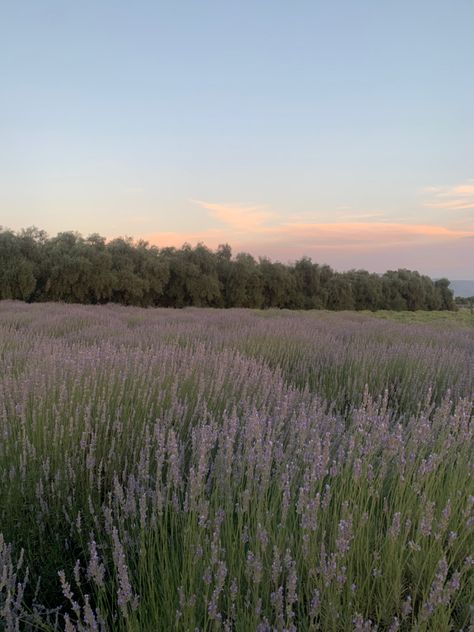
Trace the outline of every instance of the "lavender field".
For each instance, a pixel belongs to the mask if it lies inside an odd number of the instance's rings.
[[[0,630],[133,631],[384,631],[474,631],[474,599],[474,328],[468,323],[404,323],[353,312],[341,313],[195,309],[175,310],[104,306],[31,305],[0,302]]]

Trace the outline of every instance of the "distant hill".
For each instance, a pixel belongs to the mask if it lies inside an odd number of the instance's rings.
[[[450,289],[452,289],[455,297],[459,296],[460,297],[467,297],[474,296],[474,280],[455,280],[450,282]]]

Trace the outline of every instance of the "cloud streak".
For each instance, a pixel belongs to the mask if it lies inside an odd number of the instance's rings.
[[[150,242],[160,247],[169,246],[180,247],[186,242],[192,244],[203,243],[212,249],[223,243],[230,243],[234,252],[249,252],[255,256],[267,256],[279,261],[293,261],[305,255],[312,257],[316,261],[328,263],[338,269],[360,267],[374,271],[383,271],[390,268],[405,267],[417,269],[436,276],[442,276],[453,270],[459,276],[468,274],[474,267],[473,243],[474,239],[474,220],[470,222],[453,220],[446,224],[414,223],[388,221],[385,215],[374,213],[335,214],[335,221],[324,221],[317,215],[302,214],[285,220],[264,205],[193,201],[217,222],[214,226],[200,230],[157,232],[146,236]]]
[[[226,225],[239,231],[246,231],[257,230],[267,222],[275,217],[274,213],[270,212],[264,205],[212,203],[199,200],[190,200],[194,203],[207,210],[213,218]]]
[[[451,227],[421,223],[415,224],[396,222],[380,221],[381,214],[364,214],[357,216],[339,216],[335,222],[310,221],[301,219],[296,221],[283,221],[266,207],[260,205],[211,203],[200,201],[194,201],[212,217],[218,221],[220,225],[201,230],[184,232],[161,232],[146,236],[150,241],[159,246],[172,246],[179,247],[185,242],[193,244],[200,242],[214,248],[220,243],[229,242],[235,249],[248,251],[262,255],[281,252],[281,259],[289,252],[302,254],[310,254],[315,251],[333,252],[346,251],[359,252],[366,251],[379,252],[388,247],[414,247],[425,244],[443,244],[474,235],[474,224],[468,228]],[[357,218],[364,221],[353,221]]]
[[[468,182],[452,186],[439,186],[427,187],[422,191],[429,196],[422,205],[427,208],[456,211],[463,210],[474,209],[474,182],[468,180]]]

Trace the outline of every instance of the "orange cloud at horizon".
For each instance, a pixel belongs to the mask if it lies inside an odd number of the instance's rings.
[[[206,229],[191,231],[163,231],[147,235],[147,240],[158,247],[174,246],[179,248],[185,243],[195,244],[202,243],[211,248],[216,248],[219,244],[230,243],[235,253],[244,251],[256,256],[268,256],[279,261],[289,261],[308,256],[340,268],[366,267],[376,271],[384,266],[409,267],[415,264],[420,270],[441,266],[441,270],[458,266],[464,270],[474,269],[474,218],[449,218],[446,223],[407,223],[388,221],[383,213],[356,213],[348,215],[336,215],[334,221],[311,221],[305,213],[291,219],[283,219],[263,205],[207,202],[192,200],[220,224]],[[440,188],[431,187],[437,202],[441,202]],[[464,201],[469,201],[470,194],[467,189]]]
[[[253,226],[252,230],[237,229],[236,225],[191,232],[158,232],[147,236],[148,242],[161,247],[169,246],[180,247],[186,242],[192,244],[203,243],[212,249],[223,243],[230,243],[233,248],[254,250],[257,244],[265,250],[265,246],[291,243],[294,248],[301,248],[301,256],[310,247],[327,250],[347,249],[354,250],[379,250],[389,246],[447,242],[462,238],[474,237],[474,228],[469,230],[453,229],[441,226],[422,224],[409,224],[377,222],[299,223],[287,222],[272,226],[262,224]]]

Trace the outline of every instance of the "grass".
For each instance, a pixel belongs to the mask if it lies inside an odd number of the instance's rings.
[[[375,317],[393,320],[398,322],[409,323],[420,323],[437,324],[450,327],[456,326],[469,328],[474,326],[474,315],[469,308],[461,307],[455,312],[447,311],[395,311],[383,310],[373,313]]]
[[[380,314],[230,310],[149,310],[111,306],[28,305],[0,302],[0,626],[7,630],[215,631],[326,630],[330,632],[361,630],[466,630],[473,625],[474,486],[472,479],[474,366],[474,336],[463,315],[437,316]]]

